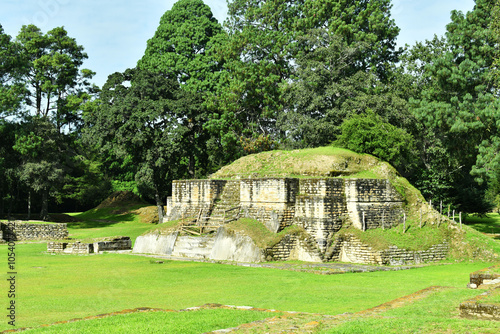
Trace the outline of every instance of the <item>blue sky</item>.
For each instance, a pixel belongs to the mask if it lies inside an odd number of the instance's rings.
[[[77,43],[83,46],[89,57],[83,66],[97,72],[94,82],[101,87],[106,80],[107,76],[117,71],[123,71],[127,68],[133,67],[142,56],[146,47],[147,40],[153,36],[163,13],[171,8],[176,0],[5,0],[0,0],[0,23],[7,34],[15,37],[23,24],[35,24],[44,32],[59,26],[64,26],[70,36],[76,39]],[[474,0],[393,0],[392,16],[401,30],[398,40],[398,45],[410,44],[432,38],[435,33],[439,36],[444,34],[446,24],[450,23],[450,12],[455,9],[464,12],[471,11],[474,5]],[[222,23],[227,15],[226,0],[203,0],[210,6],[215,17]]]

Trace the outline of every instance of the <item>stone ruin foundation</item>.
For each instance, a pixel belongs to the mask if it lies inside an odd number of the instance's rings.
[[[315,262],[326,261],[344,261],[360,263],[387,264],[415,263],[435,261],[445,258],[449,248],[447,243],[436,245],[427,251],[415,252],[393,248],[383,251],[375,251],[352,236],[339,239],[335,235],[344,225],[364,231],[379,228],[389,229],[402,223],[404,218],[404,198],[392,185],[389,180],[381,179],[303,178],[257,178],[255,179],[223,180],[177,180],[172,183],[172,196],[167,199],[167,209],[165,221],[184,219],[190,217],[196,219],[196,223],[217,230],[224,227],[226,223],[239,218],[251,218],[262,222],[270,232],[276,233],[293,224],[302,227],[306,234],[301,235],[288,235],[275,246],[263,250],[254,261],[296,259]],[[183,253],[182,248],[195,241],[183,242],[181,236],[176,236],[167,248],[169,252]],[[156,253],[167,254],[154,246],[138,246],[138,249],[154,249]],[[210,258],[210,251],[203,251],[205,255],[200,258]],[[197,258],[196,252],[186,252],[189,256]],[[210,242],[203,242],[204,247],[210,248]],[[147,242],[142,237],[135,242]],[[158,236],[148,241],[154,243]]]
[[[69,233],[67,229],[67,225],[64,223],[26,223],[18,221],[11,221],[6,223],[0,223],[1,232],[0,236],[3,240],[8,241],[38,240],[54,240],[66,239]]]
[[[51,242],[47,243],[47,252],[52,253],[79,254],[85,254],[98,253],[107,251],[130,250],[132,245],[130,237],[116,237],[114,238],[109,238],[89,243],[81,242]]]

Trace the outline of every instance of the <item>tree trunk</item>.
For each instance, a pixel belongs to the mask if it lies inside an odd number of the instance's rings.
[[[41,89],[38,82],[37,82],[35,86],[36,96],[36,105],[37,115],[40,116],[42,115],[41,106],[42,95],[41,94]]]
[[[31,189],[29,189],[28,194],[28,209],[27,220],[30,220],[31,218]]]
[[[196,178],[195,177],[195,161],[194,154],[190,153],[189,158],[189,164],[188,169],[189,177],[192,179]]]
[[[189,153],[188,170],[189,178],[194,180],[195,176],[195,134],[193,129],[191,129],[191,133],[189,136],[190,145],[191,149]]]
[[[42,191],[42,209],[40,215],[40,219],[44,221],[48,221],[49,217],[48,216],[48,190],[47,188],[43,188]]]
[[[13,207],[14,207],[15,202],[16,202],[19,195],[19,185],[16,181],[16,191],[14,195],[11,199],[9,205],[7,216],[8,220],[12,220],[12,215],[11,217]]]
[[[165,213],[162,201],[161,202],[161,198],[157,190],[156,190],[155,194],[155,198],[158,211],[159,220],[159,224],[163,223],[163,218],[164,220]]]

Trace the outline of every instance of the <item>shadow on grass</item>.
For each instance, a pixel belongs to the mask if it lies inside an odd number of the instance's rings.
[[[80,221],[75,222],[67,223],[68,228],[80,229],[97,228],[109,227],[119,223],[132,222],[136,220],[136,214],[130,213],[120,215],[116,215],[97,213],[89,214],[85,213],[79,215],[73,216]]]
[[[464,223],[469,226],[480,232],[490,234],[500,234],[500,215],[497,213],[489,213],[482,216],[473,215],[467,216],[467,217]]]
[[[69,228],[76,229],[83,229],[98,228],[109,227],[114,225],[118,223],[120,223],[120,221],[107,221],[101,220],[99,221],[81,221],[77,222],[67,223],[67,227]]]

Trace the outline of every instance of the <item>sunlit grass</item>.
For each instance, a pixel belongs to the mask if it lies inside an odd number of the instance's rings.
[[[237,326],[241,324],[281,315],[277,313],[239,310],[233,309],[200,309],[202,310],[178,312],[157,312],[135,313],[116,315],[99,319],[94,319],[63,324],[29,330],[26,332],[31,334],[38,333],[76,333],[80,334],[137,333],[167,333],[198,334]]]
[[[497,213],[487,213],[485,217],[470,215],[472,216],[467,216],[465,223],[466,224],[481,232],[485,233],[500,234],[500,215]]]
[[[16,249],[18,280],[16,300],[18,308],[17,321],[18,326],[24,327],[141,307],[169,309],[180,309],[212,303],[228,305],[243,305],[288,311],[298,311],[331,314],[360,311],[434,285],[466,287],[469,273],[492,265],[481,263],[468,263],[440,266],[434,266],[397,272],[380,272],[334,275],[324,275],[265,268],[256,268],[193,262],[168,261],[160,265],[145,257],[120,254],[80,255],[51,255],[46,253],[46,244],[19,244]],[[6,258],[7,246],[1,244],[0,249]],[[3,294],[1,304],[8,303],[7,294]],[[8,323],[2,322],[0,329],[9,329]]]

